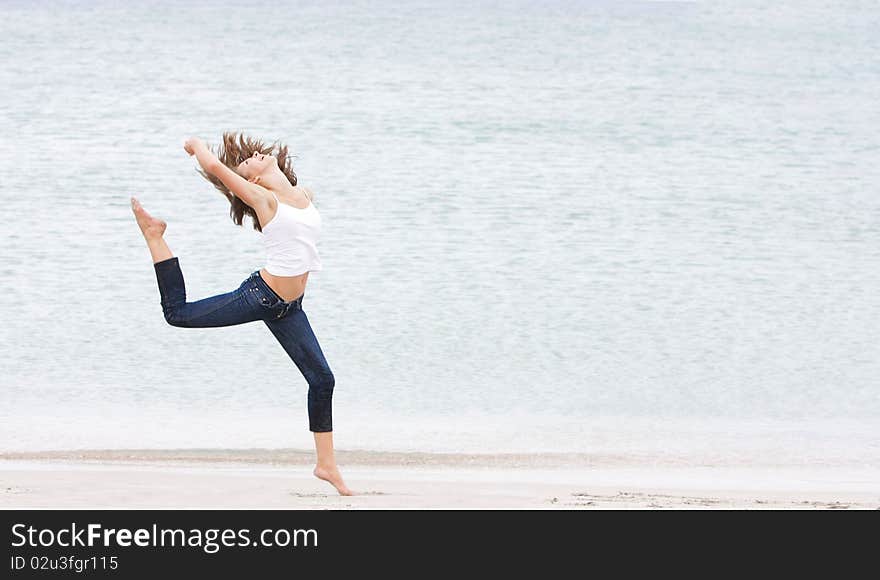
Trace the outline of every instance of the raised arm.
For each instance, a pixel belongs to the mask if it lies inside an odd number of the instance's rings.
[[[220,179],[231,192],[249,206],[254,209],[267,203],[269,198],[269,192],[261,186],[248,181],[220,161],[201,139],[195,138],[189,138],[184,145],[185,150],[192,156],[194,155],[204,171]]]

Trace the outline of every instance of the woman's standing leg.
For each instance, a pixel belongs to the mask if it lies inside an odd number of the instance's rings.
[[[317,458],[316,466],[313,472],[315,476],[332,484],[341,495],[354,495],[345,484],[338,468],[335,457],[332,434],[332,396],[335,384],[335,378],[325,358],[305,312],[300,308],[291,308],[282,318],[264,321],[270,330],[293,361],[308,383],[308,404],[309,428],[314,434]]]

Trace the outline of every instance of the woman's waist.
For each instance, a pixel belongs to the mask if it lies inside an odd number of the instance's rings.
[[[301,274],[293,276],[277,276],[270,273],[264,268],[260,268],[259,274],[270,288],[284,301],[294,300],[303,294],[307,283],[309,272],[305,272]]]

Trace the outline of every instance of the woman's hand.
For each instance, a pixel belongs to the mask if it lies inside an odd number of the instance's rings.
[[[199,164],[204,171],[211,174],[215,174],[217,165],[221,163],[216,155],[211,151],[203,140],[197,137],[190,137],[185,141],[184,146],[185,151],[191,156],[195,156]]]
[[[184,148],[187,153],[191,156],[195,154],[200,147],[206,148],[205,142],[201,139],[197,137],[190,137],[185,141]]]

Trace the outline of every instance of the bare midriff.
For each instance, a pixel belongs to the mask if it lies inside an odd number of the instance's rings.
[[[296,299],[303,295],[308,278],[309,272],[306,272],[297,276],[275,276],[267,272],[266,268],[261,268],[259,274],[272,290],[285,301],[291,301]]]

